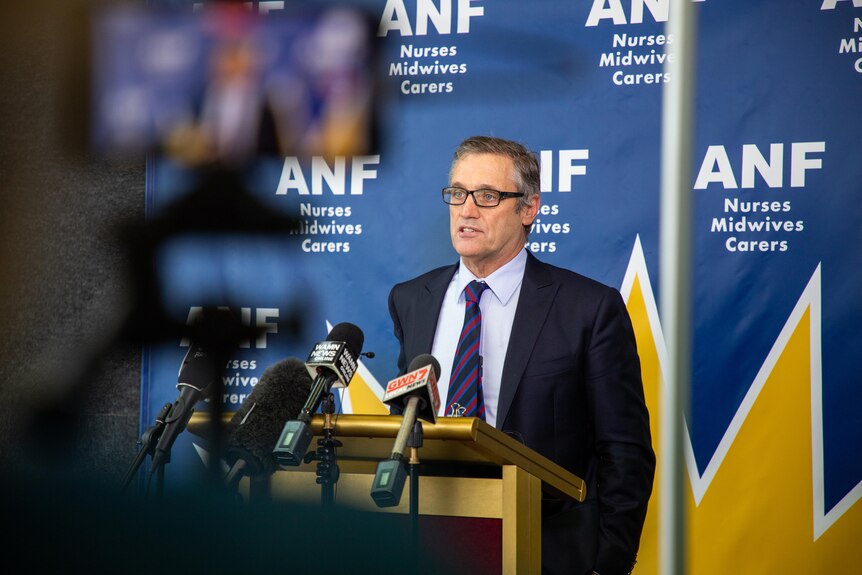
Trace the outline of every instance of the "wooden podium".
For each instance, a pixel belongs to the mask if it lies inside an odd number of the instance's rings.
[[[541,509],[542,491],[557,499],[583,501],[586,494],[583,480],[481,420],[474,418],[440,418],[435,425],[423,421],[424,443],[415,453],[423,469],[418,481],[418,512],[423,516],[494,518],[502,520],[502,572],[506,574],[541,573]],[[395,507],[379,508],[369,494],[378,462],[389,458],[401,421],[400,416],[334,415],[334,437],[344,445],[337,450],[337,461],[340,471],[337,487],[337,504],[389,513],[409,513],[409,478],[399,505]],[[321,486],[316,483],[316,461],[296,467],[283,467],[272,477],[269,488],[271,497],[278,500],[316,501],[321,498]],[[316,440],[323,436],[324,416],[316,415],[311,423]],[[316,449],[317,442],[313,440],[311,450]]]

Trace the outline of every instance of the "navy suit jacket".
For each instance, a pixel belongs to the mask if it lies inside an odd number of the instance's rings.
[[[570,271],[546,264],[529,254],[505,360],[497,412],[497,427],[519,439],[534,450],[585,480],[588,494],[583,503],[544,499],[542,513],[542,556],[543,574],[582,574],[594,569],[602,575],[629,573],[634,565],[653,480],[655,465],[635,339],[628,314],[619,291]],[[412,358],[430,352],[444,295],[457,265],[437,269],[392,288],[388,301],[396,336],[401,344],[398,367],[403,374]]]

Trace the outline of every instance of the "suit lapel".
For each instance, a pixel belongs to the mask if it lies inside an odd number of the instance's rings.
[[[428,280],[424,287],[416,314],[418,330],[416,336],[417,352],[408,357],[414,357],[421,354],[430,354],[432,349],[433,341],[445,293],[452,278],[459,265],[455,265],[441,269],[441,273],[437,274]]]
[[[528,252],[528,258],[508,346],[504,365],[497,411],[496,426],[502,428],[528,362],[557,292],[558,287],[551,279],[545,266]]]

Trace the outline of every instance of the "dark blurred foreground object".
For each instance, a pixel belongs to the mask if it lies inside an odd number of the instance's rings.
[[[82,424],[83,404],[88,399],[89,383],[97,377],[100,360],[116,345],[147,345],[186,339],[210,351],[214,373],[241,341],[254,340],[260,335],[261,329],[243,323],[237,315],[221,307],[237,307],[234,301],[202,302],[205,306],[197,321],[191,325],[170,313],[164,298],[164,273],[159,266],[159,256],[163,247],[178,237],[213,234],[241,237],[266,236],[292,241],[289,231],[297,224],[294,217],[271,208],[259,200],[245,187],[243,177],[235,171],[214,168],[199,171],[192,189],[148,222],[123,226],[118,242],[128,253],[129,286],[128,303],[113,333],[107,333],[100,345],[81,354],[77,365],[61,375],[67,380],[61,391],[38,398],[23,417],[22,428],[25,453],[34,465],[50,468],[73,457],[76,434]],[[298,335],[304,322],[300,302],[284,302],[289,313],[278,323],[279,332],[289,336]],[[221,397],[222,378],[215,377],[207,393],[207,397]],[[219,422],[223,406],[220,402],[211,402],[210,409],[215,420]],[[215,452],[220,453],[222,436],[218,435],[213,439]],[[143,422],[147,427],[155,422]]]
[[[197,170],[193,187],[156,216],[144,224],[127,226],[121,232],[120,243],[128,248],[133,289],[132,304],[126,324],[122,328],[122,337],[136,343],[151,343],[198,336],[207,338],[208,327],[204,325],[190,327],[175,317],[166,307],[164,273],[159,266],[160,251],[173,240],[184,237],[211,237],[215,236],[243,238],[268,237],[289,242],[297,241],[290,233],[298,224],[298,219],[292,215],[275,209],[260,200],[246,186],[242,173],[222,168]],[[295,316],[284,318],[278,325],[286,333],[297,334],[302,318]],[[246,332],[239,334],[239,340],[258,337],[250,326],[239,326]],[[239,302],[221,300],[210,304],[214,306],[237,306]],[[287,310],[294,307],[286,304]]]
[[[11,562],[37,573],[118,573],[151,575],[155,573],[303,573],[332,574],[445,573],[433,557],[419,556],[408,540],[408,531],[402,528],[402,518],[391,514],[370,513],[336,508],[324,512],[320,507],[277,503],[239,505],[206,490],[152,502],[47,478],[17,482],[8,476],[1,482],[0,514],[4,536],[0,548]]]

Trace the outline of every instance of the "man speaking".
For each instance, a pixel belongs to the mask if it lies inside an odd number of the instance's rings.
[[[400,346],[399,371],[404,373],[411,358],[430,352],[440,363],[441,416],[479,417],[585,480],[588,498],[582,503],[544,499],[542,511],[542,562],[544,574],[628,574],[634,565],[653,480],[655,465],[635,339],[628,313],[618,291],[573,272],[540,262],[523,247],[540,205],[539,169],[535,155],[518,143],[493,137],[472,137],[462,142],[456,151],[442,199],[449,209],[451,241],[461,260],[454,265],[438,268],[392,288],[388,305]]]

